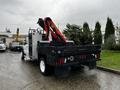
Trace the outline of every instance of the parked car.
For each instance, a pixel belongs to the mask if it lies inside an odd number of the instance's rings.
[[[6,51],[7,48],[4,42],[2,41],[0,41],[0,51]]]
[[[23,45],[19,45],[21,44],[18,42],[13,42],[9,45],[11,46],[9,47],[11,51],[17,51],[21,52],[23,48]]]

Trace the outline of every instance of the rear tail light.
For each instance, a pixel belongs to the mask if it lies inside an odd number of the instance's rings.
[[[95,55],[96,60],[97,59],[100,59],[100,53],[99,53]]]
[[[60,58],[57,62],[57,64],[62,65],[60,64],[64,64],[64,62],[65,58]]]

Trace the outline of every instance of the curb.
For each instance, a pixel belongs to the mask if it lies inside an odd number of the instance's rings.
[[[97,69],[109,72],[114,73],[120,75],[120,71],[108,68],[99,66],[97,66]]]

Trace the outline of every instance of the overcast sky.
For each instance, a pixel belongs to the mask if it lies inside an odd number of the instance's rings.
[[[55,23],[59,26],[60,29],[64,29],[67,23],[74,24],[82,25],[84,22],[88,22],[90,27],[90,28],[94,29],[94,28],[96,21],[98,21],[100,22],[102,26],[102,29],[103,31],[106,23],[106,20],[108,16],[113,19],[114,24],[118,23],[116,22],[120,23],[120,0],[0,0],[0,30],[5,30],[5,27],[10,28],[12,32],[15,32],[17,27],[20,28],[20,32],[23,33],[27,33],[29,27],[34,28],[35,28],[39,27],[36,23],[39,17],[41,17],[43,18],[48,16],[52,18]]]

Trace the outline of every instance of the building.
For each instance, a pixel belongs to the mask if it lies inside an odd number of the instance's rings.
[[[9,44],[16,40],[16,36],[18,35],[14,34],[13,34],[9,32],[0,32],[0,40],[3,40],[6,44],[8,48],[9,46]],[[19,41],[24,43],[26,41],[27,37],[27,35],[22,35],[24,34],[20,35],[19,35],[18,39]]]

